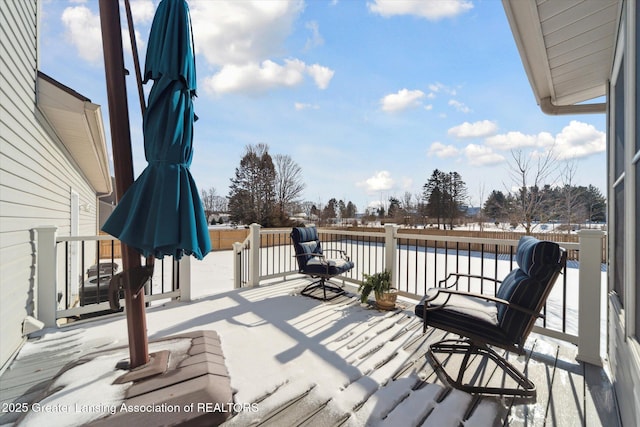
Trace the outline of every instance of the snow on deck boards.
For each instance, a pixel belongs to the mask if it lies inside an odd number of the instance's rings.
[[[261,415],[239,414],[227,422],[225,426],[243,426],[247,425],[276,426],[286,425],[297,426],[428,425],[529,425],[531,421],[520,417],[517,413],[542,414],[534,420],[547,420],[553,425],[584,425],[584,417],[567,417],[563,420],[554,419],[550,414],[550,386],[556,386],[556,396],[565,395],[567,383],[544,381],[538,387],[539,398],[536,403],[523,405],[510,398],[475,397],[449,388],[438,379],[425,356],[429,344],[444,338],[446,333],[429,328],[423,336],[421,321],[412,315],[412,306],[405,302],[405,309],[390,312],[375,320],[357,325],[345,325],[344,333],[326,344],[327,348],[338,353],[348,362],[362,371],[362,376],[353,380],[328,399],[320,399],[314,385],[296,394],[292,390],[299,390],[297,384],[285,384],[261,401],[270,400],[272,409]],[[527,356],[507,354],[508,359],[526,372],[530,370],[551,370],[551,376],[563,377],[559,371],[565,367],[547,354],[561,351],[575,354],[574,347],[547,344],[542,337],[531,337],[531,345],[542,342],[538,347],[546,353],[529,352]],[[353,295],[346,295],[321,304],[327,307],[359,306]],[[575,414],[582,411],[582,397],[572,392],[564,403],[573,407],[566,413]],[[601,418],[589,418],[589,425],[611,425],[608,417]],[[495,374],[487,374],[487,382],[494,384],[505,381]],[[450,367],[460,363],[461,355],[454,355],[445,364]],[[400,348],[403,352],[404,359],[396,357]],[[322,315],[331,316],[329,309]],[[613,392],[609,383],[609,396]],[[574,365],[583,365],[574,361]]]
[[[356,296],[349,294],[325,303],[295,294],[309,281],[297,278],[255,288],[237,290],[187,303],[174,303],[148,310],[149,337],[155,339],[195,328],[212,328],[219,332],[237,402],[255,405],[256,411],[241,411],[227,421],[225,426],[411,426],[555,425],[617,425],[612,387],[602,369],[575,361],[575,346],[554,342],[535,334],[529,337],[527,355],[507,354],[507,358],[530,377],[537,386],[537,402],[525,405],[509,398],[476,397],[450,388],[438,379],[425,355],[430,344],[452,335],[430,327],[423,335],[421,320],[414,316],[411,302],[399,301],[401,308],[386,313],[360,304]],[[94,329],[105,328],[100,322],[89,322],[48,334],[24,350],[0,378],[0,399],[2,403],[31,402],[60,368],[80,355],[110,346],[113,339],[98,335]],[[494,386],[505,382],[500,373],[483,367],[481,360],[473,360],[482,370],[481,381]],[[462,356],[454,355],[445,361],[446,368],[455,370]],[[0,417],[0,425],[13,423],[17,417],[5,411]],[[121,329],[120,324],[108,324],[109,332]]]

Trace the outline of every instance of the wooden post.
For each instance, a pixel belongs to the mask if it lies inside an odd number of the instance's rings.
[[[241,277],[242,271],[241,259],[242,243],[236,242],[233,243],[234,275],[234,289],[237,289],[241,287]]]
[[[179,271],[180,283],[180,300],[186,302],[191,301],[191,256],[183,256],[177,264]]]
[[[385,234],[385,269],[391,272],[391,282],[393,287],[397,286],[397,271],[396,264],[397,256],[396,258],[397,250],[397,231],[399,227],[395,224],[384,224]]]
[[[602,367],[602,360],[600,354],[600,341],[602,330],[601,326],[602,282],[601,264],[602,260],[602,231],[585,229],[578,232],[579,238],[579,300],[578,349],[577,360]]]
[[[100,0],[99,5],[109,112],[109,118],[113,153],[117,200],[120,200],[133,181],[133,170],[129,119],[127,98],[125,82],[125,71],[122,44],[119,4],[118,0]],[[130,370],[146,364],[149,360],[144,297],[144,287],[135,294],[130,290],[129,283],[125,287],[125,298],[130,356]],[[124,272],[141,266],[140,254],[121,242],[123,267]]]
[[[56,319],[57,303],[57,281],[56,248],[56,234],[57,228],[54,226],[45,226],[34,229],[37,233],[37,246],[36,250],[37,268],[37,294],[35,311],[37,319],[43,322],[46,327],[57,327]]]
[[[261,241],[260,236],[260,231],[261,225],[254,223],[250,225],[250,241],[249,264],[249,287],[257,287],[259,283],[260,265],[260,245]]]

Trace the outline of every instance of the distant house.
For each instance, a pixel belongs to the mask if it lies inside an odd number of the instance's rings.
[[[623,424],[635,426],[640,418],[640,129],[640,66],[638,59],[640,8],[636,0],[558,1],[503,0],[504,7],[534,94],[542,110],[549,114],[607,113],[608,209],[608,356]],[[604,96],[607,102],[584,104],[585,101]]]
[[[4,366],[23,341],[22,326],[27,315],[37,317],[37,301],[33,301],[38,286],[35,264],[37,253],[35,249],[36,228],[42,226],[56,226],[58,236],[81,235],[95,235],[98,230],[98,209],[99,197],[112,192],[101,110],[100,106],[38,70],[39,5],[37,0],[0,1],[0,44],[2,51],[0,73],[0,265],[0,311],[2,318],[0,333],[0,366]],[[72,255],[68,264],[62,268],[80,276],[78,254]]]
[[[464,212],[466,217],[471,217],[469,218],[477,217],[481,212],[481,207],[464,206],[462,209]]]
[[[208,217],[208,223],[212,225],[216,224],[229,223],[230,221],[230,215],[229,213],[219,212],[212,212]]]

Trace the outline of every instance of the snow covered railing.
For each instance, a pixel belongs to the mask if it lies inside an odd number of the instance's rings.
[[[291,229],[261,229],[260,224],[253,224],[249,226],[250,231],[248,236],[242,243],[238,242],[233,244],[234,260],[234,288],[258,286],[260,281],[276,278],[282,278],[297,273],[298,268],[294,255],[294,250],[290,243],[290,237]]]
[[[36,298],[37,306],[36,310],[38,319],[44,322],[46,326],[56,327],[58,319],[84,316],[96,313],[106,313],[111,312],[107,292],[111,276],[122,271],[122,264],[119,241],[110,235],[90,236],[57,236],[57,227],[40,227],[35,229],[37,236],[36,246],[37,294]],[[190,279],[189,257],[184,257],[179,263],[167,258],[156,262],[153,275],[145,287],[145,302],[151,302],[161,299],[189,299]],[[124,306],[123,299],[120,306]]]
[[[457,236],[421,235],[388,223],[382,231],[352,231],[329,228],[318,229],[323,248],[345,250],[356,266],[351,270],[335,279],[358,285],[365,275],[386,270],[391,271],[394,283],[401,295],[415,300],[421,298],[429,287],[434,287],[451,272],[462,272],[501,280],[515,267],[515,256],[518,240],[511,240]],[[533,330],[539,333],[579,345],[578,358],[589,363],[600,364],[600,340],[602,321],[603,282],[602,259],[604,236],[603,231],[586,229],[578,232],[579,242],[557,242],[570,253],[569,267],[564,269],[543,310],[544,317]],[[236,286],[256,286],[261,281],[276,277],[285,277],[298,272],[288,235],[291,229],[261,230],[259,225],[253,224],[245,243],[236,243]],[[494,282],[478,280],[461,284],[462,289],[492,294],[496,291]],[[582,317],[578,313],[590,313]]]
[[[257,286],[258,283],[250,280],[250,276],[249,259],[255,259],[254,256],[250,256],[249,252],[252,240],[255,240],[257,234],[259,240],[260,227],[257,223],[250,226],[250,233],[243,242],[237,242],[233,243],[234,275],[234,288],[239,288],[247,286]],[[258,267],[259,260],[253,262],[254,267]],[[251,277],[255,277],[255,275],[251,275]]]

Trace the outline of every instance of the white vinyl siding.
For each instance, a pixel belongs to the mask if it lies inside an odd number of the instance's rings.
[[[58,226],[58,235],[64,236],[70,233],[70,197],[72,190],[78,193],[80,205],[88,207],[79,211],[79,234],[92,235],[97,232],[96,215],[97,203],[96,194],[74,163],[36,105],[37,77],[37,45],[38,5],[36,0],[15,1],[0,1],[0,232],[0,313],[2,313],[0,355],[0,366],[4,364],[22,342],[22,323],[26,315],[35,315],[33,298],[37,289],[35,265],[36,255],[34,227],[48,225]]]
[[[637,162],[640,156],[637,129],[638,115],[636,95],[638,82],[637,55],[637,2],[624,1],[611,82],[609,106],[610,133],[608,143],[609,167],[609,220],[610,224],[609,245],[609,288],[610,292],[609,311],[609,358],[623,425],[636,425],[640,415],[640,339],[640,313],[638,252],[639,248],[637,241],[640,228],[640,217],[637,212],[640,187]]]

